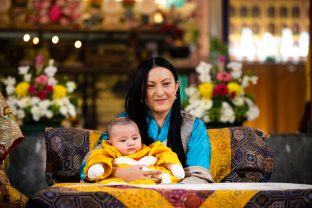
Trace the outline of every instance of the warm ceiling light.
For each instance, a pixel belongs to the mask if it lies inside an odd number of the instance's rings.
[[[80,48],[82,46],[82,42],[78,40],[77,41],[76,40],[74,44],[75,48]]]
[[[39,38],[38,37],[34,37],[33,40],[33,44],[35,44],[35,45],[39,43]]]
[[[26,43],[27,42],[30,40],[30,35],[29,34],[25,34],[23,37],[23,39]]]
[[[59,41],[59,37],[55,35],[55,36],[52,37],[52,42],[53,44],[57,44]]]

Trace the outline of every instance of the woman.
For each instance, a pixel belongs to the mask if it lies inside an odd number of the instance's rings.
[[[213,181],[209,171],[211,154],[211,148],[205,125],[201,120],[181,110],[178,75],[172,64],[164,58],[157,57],[148,59],[139,65],[126,97],[126,102],[125,107],[127,116],[136,122],[140,130],[144,144],[148,145],[156,141],[160,141],[172,149],[178,156],[181,162],[185,168],[186,176],[182,183],[205,183]],[[158,181],[160,172],[156,171],[141,171],[142,166],[133,166],[128,168],[114,168],[112,175],[127,181],[151,178],[156,182]]]

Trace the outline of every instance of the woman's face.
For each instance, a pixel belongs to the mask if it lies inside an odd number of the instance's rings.
[[[150,109],[150,110],[153,115],[158,114],[162,114],[167,115],[167,114],[170,110],[176,98],[176,93],[178,89],[179,85],[175,80],[173,75],[170,70],[166,68],[157,66],[151,69],[148,75],[146,92],[147,104]]]

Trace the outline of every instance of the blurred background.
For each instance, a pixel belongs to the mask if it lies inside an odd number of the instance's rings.
[[[71,125],[94,129],[104,129],[107,121],[123,110],[125,95],[130,78],[139,62],[150,56],[164,56],[174,63],[183,81],[182,88],[196,82],[195,67],[202,61],[208,61],[215,48],[211,48],[212,40],[216,39],[224,44],[227,48],[228,61],[239,61],[243,63],[243,69],[251,71],[258,76],[258,83],[248,89],[253,94],[260,111],[259,117],[253,121],[244,123],[244,125],[261,128],[271,133],[278,133],[306,131],[306,125],[309,119],[310,77],[307,65],[310,37],[309,0],[224,0],[220,1],[200,0],[32,0],[2,0],[0,11],[0,76],[16,75],[18,66],[23,65],[32,65],[36,55],[40,53],[47,57],[54,59],[59,73],[74,79],[78,87],[79,100],[78,117]],[[182,99],[187,100],[187,96],[183,94]]]

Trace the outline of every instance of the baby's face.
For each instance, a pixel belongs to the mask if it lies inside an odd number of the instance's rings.
[[[140,150],[142,147],[142,143],[140,134],[137,125],[133,124],[129,124],[125,125],[121,125],[113,126],[111,130],[110,135],[109,141],[113,147],[114,145],[122,155],[126,155],[133,154]]]

